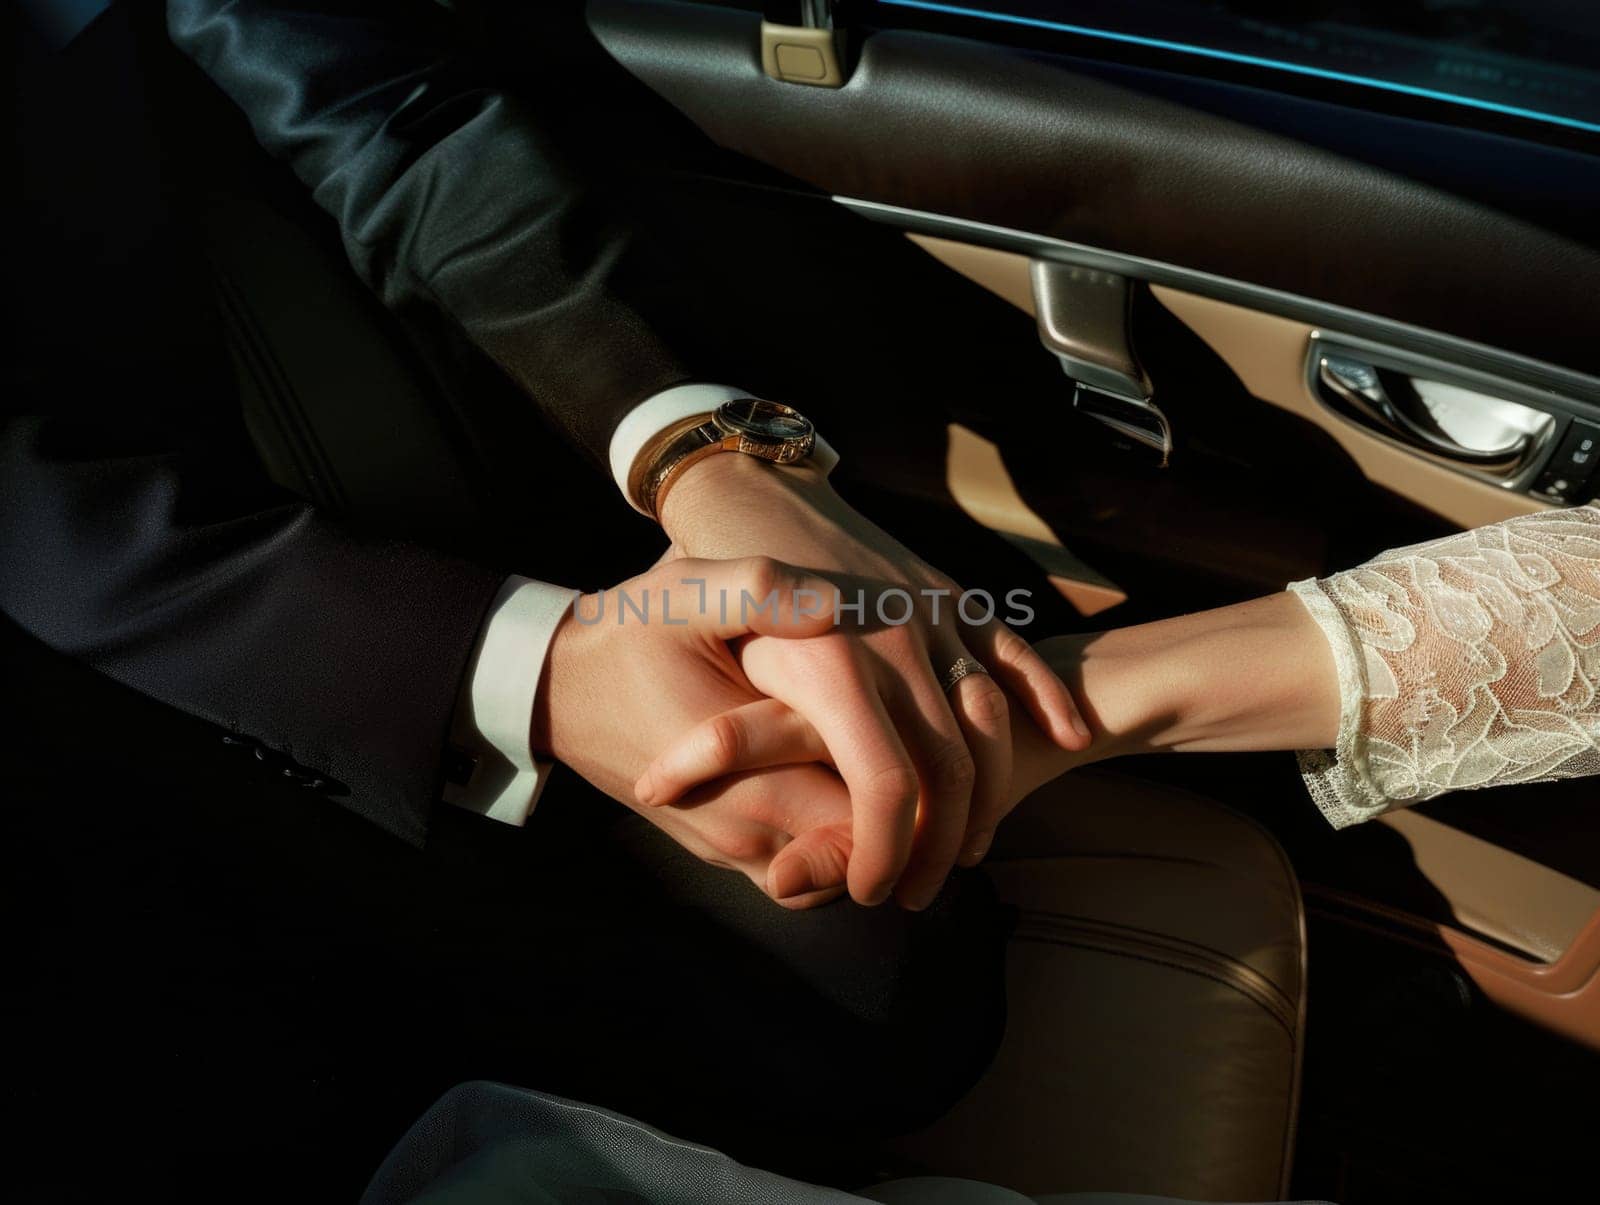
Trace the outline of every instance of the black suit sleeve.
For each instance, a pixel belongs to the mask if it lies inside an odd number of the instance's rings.
[[[642,256],[634,253],[637,237],[557,147],[553,124],[493,84],[486,58],[470,53],[459,21],[430,0],[168,0],[170,37],[243,109],[263,147],[288,163],[338,225],[354,268],[402,317],[422,307],[443,313],[507,372],[564,432],[604,464],[611,435],[624,413],[645,398],[689,375],[635,301]]]
[[[502,575],[415,545],[358,538],[255,480],[242,488],[235,463],[220,462],[215,447],[180,449],[145,422],[130,428],[102,415],[92,421],[17,419],[6,426],[0,445],[0,608],[41,641],[142,692],[243,739],[245,759],[259,746],[276,766],[406,840],[421,842],[439,789],[445,740],[465,664]]]
[[[127,4],[107,12],[68,50],[52,56],[22,43],[16,133],[19,159],[2,406],[17,413],[0,428],[0,610],[40,641],[239,740],[240,768],[302,782],[410,841],[421,840],[440,785],[442,756],[463,671],[502,574],[414,544],[360,538],[269,483],[247,434],[186,207],[188,176],[170,158],[153,65],[142,57],[144,14]],[[66,766],[62,794],[116,789],[116,785],[78,782]],[[181,776],[189,751],[176,748],[155,752]],[[97,739],[85,731],[66,735],[65,745]]]

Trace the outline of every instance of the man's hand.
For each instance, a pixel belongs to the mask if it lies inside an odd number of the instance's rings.
[[[805,715],[821,735],[851,795],[853,848],[848,870],[849,893],[860,903],[879,904],[893,892],[907,908],[926,907],[958,859],[969,865],[981,858],[1011,798],[1012,754],[1009,694],[1060,749],[1082,749],[1091,739],[1069,691],[1029,645],[997,619],[967,624],[956,611],[961,589],[845,504],[815,469],[800,465],[776,469],[745,456],[716,454],[690,467],[668,495],[660,518],[677,551],[691,557],[777,556],[833,579],[851,603],[857,585],[868,585],[868,620],[874,619],[874,590],[899,586],[910,598],[892,600],[895,621],[911,602],[910,622],[838,629],[815,640],[783,642],[765,659],[760,689]],[[968,675],[946,696],[939,679],[961,657],[976,658],[994,676]]]
[[[565,763],[610,796],[638,810],[697,856],[713,864],[737,869],[788,908],[812,907],[842,894],[850,848],[851,801],[837,776],[821,765],[796,765],[722,779],[688,795],[679,808],[640,808],[633,785],[653,756],[703,720],[760,698],[747,682],[726,642],[752,633],[769,635],[778,643],[832,630],[832,585],[765,558],[727,562],[671,561],[611,590],[580,598],[553,637],[533,720],[532,747]],[[764,610],[756,606],[774,595],[777,604]]]
[[[820,732],[799,713],[775,698],[765,698],[701,722],[660,753],[645,771],[640,783],[654,805],[664,810],[692,792],[730,776],[737,776],[772,767],[789,767],[808,762],[828,763],[833,759]],[[1116,734],[1104,730],[1100,704],[1121,723],[1130,703],[1104,689],[1085,702],[1097,722],[1096,741],[1091,751],[1065,751],[1047,738],[1025,713],[1009,714],[1009,737],[1014,759],[1011,780],[996,823],[1037,787],[1070,770],[1123,751]],[[743,644],[740,661],[753,683],[783,658],[777,641],[758,639]],[[1053,653],[1070,674],[1069,660],[1081,656],[1082,637],[1068,637],[1040,645],[1041,653]]]

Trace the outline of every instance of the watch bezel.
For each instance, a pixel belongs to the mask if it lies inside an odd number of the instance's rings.
[[[785,462],[797,459],[809,452],[815,441],[815,427],[811,420],[795,408],[767,399],[749,397],[732,399],[721,404],[712,416],[712,424],[725,434],[739,437],[739,451]],[[786,418],[797,421],[803,428],[798,434],[783,436],[759,429],[750,421],[735,413],[733,408],[747,405],[768,407]]]

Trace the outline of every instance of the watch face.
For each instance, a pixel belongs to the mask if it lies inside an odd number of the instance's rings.
[[[798,412],[779,403],[756,399],[739,399],[724,404],[719,410],[717,416],[721,423],[741,434],[764,443],[789,443],[807,438],[813,433],[813,424]]]

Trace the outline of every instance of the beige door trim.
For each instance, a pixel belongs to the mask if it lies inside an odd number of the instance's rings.
[[[1577,941],[1580,934],[1600,913],[1600,889],[1417,811],[1399,810],[1378,817],[1375,822],[1397,832],[1410,848],[1417,869],[1450,906],[1460,929],[1490,938],[1548,964],[1556,963]]]
[[[1161,285],[1150,285],[1152,294],[1212,348],[1255,398],[1312,422],[1336,440],[1369,480],[1467,529],[1549,508],[1538,500],[1495,487],[1403,450],[1335,415],[1315,399],[1305,377],[1304,366],[1313,327],[1305,323]],[[910,233],[906,237],[941,262],[1031,315],[1034,307],[1028,255]],[[1168,415],[1180,435],[1186,418],[1182,410],[1168,407]]]
[[[1452,903],[1460,926],[1434,924],[1365,898],[1324,890],[1319,893],[1432,940],[1418,943],[1436,949],[1439,941],[1487,996],[1502,1007],[1600,1050],[1600,909],[1593,889],[1507,851],[1409,812],[1383,818],[1410,843],[1418,867]],[[1335,439],[1370,480],[1467,528],[1546,508],[1544,504],[1473,479],[1399,449],[1330,413],[1312,395],[1303,367],[1313,329],[1309,324],[1161,285],[1150,286],[1155,297],[1212,348],[1255,398],[1313,422]],[[976,519],[1015,536],[1043,537],[1049,529],[1015,492],[994,445],[953,427],[948,482],[953,496]],[[912,241],[941,262],[1029,314],[1035,315],[1029,256],[926,235],[907,234]],[[1169,414],[1180,432],[1186,417],[1181,410]],[[1531,958],[1507,952],[1491,940],[1526,952]]]
[[[1308,899],[1327,901],[1350,911],[1348,915],[1332,914],[1336,919],[1415,946],[1431,953],[1447,955],[1491,1001],[1513,1014],[1595,1050],[1600,1050],[1600,912],[1593,915],[1559,959],[1552,963],[1537,962],[1506,951],[1450,925],[1429,921],[1365,897],[1307,882],[1303,888]],[[1370,924],[1353,919],[1362,913],[1371,919]]]
[[[947,431],[946,484],[951,497],[969,517],[1007,538],[1039,566],[1055,589],[1084,617],[1095,616],[1127,600],[1127,595],[1119,587],[1065,549],[1046,521],[1024,500],[1005,466],[1000,447],[960,424],[949,424]]]

